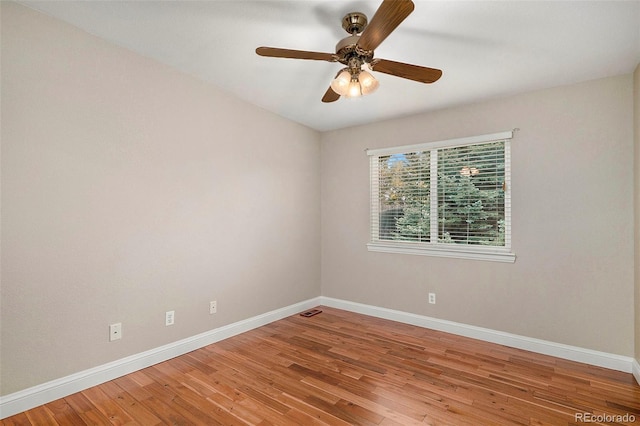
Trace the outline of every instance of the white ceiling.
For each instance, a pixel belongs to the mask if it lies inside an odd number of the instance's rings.
[[[20,1],[31,7],[68,22],[102,38],[205,80],[256,105],[320,131],[324,131],[535,90],[632,72],[640,60],[640,1],[415,1],[415,11],[376,49],[375,57],[443,69],[443,77],[434,84],[427,85],[379,73],[380,87],[376,93],[359,99],[342,99],[328,105],[320,101],[330,82],[342,65],[338,63],[260,57],[254,53],[258,45],[334,53],[336,41],[348,35],[341,27],[341,19],[349,11],[362,11],[371,19],[381,0],[305,1],[236,1]]]

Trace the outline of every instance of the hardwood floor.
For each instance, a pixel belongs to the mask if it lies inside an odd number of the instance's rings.
[[[324,312],[311,318],[293,316],[19,414],[1,421],[1,425],[83,425],[88,424],[261,425],[539,425],[620,424],[640,424],[640,389],[631,375],[416,327],[321,306]]]

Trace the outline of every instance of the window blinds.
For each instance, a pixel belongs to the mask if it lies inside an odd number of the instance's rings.
[[[510,248],[511,233],[510,218],[511,214],[510,191],[510,151],[509,140],[512,136],[512,131],[495,134],[417,145],[376,150],[369,150],[371,179],[371,242],[418,245],[484,248],[491,249]]]

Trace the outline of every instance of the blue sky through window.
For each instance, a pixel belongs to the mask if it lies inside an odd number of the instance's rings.
[[[394,154],[389,157],[388,162],[387,162],[389,167],[392,167],[395,163],[400,162],[407,162],[405,154],[401,153],[397,153],[399,154]]]

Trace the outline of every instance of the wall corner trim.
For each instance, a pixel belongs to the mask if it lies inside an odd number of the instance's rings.
[[[316,306],[320,305],[320,297],[316,297],[230,324],[184,339],[102,365],[0,397],[0,420],[5,418],[36,407],[133,372],[170,359],[208,345],[248,331]]]
[[[640,383],[640,365],[631,357],[614,354],[532,338],[480,327],[405,312],[322,296],[321,304],[327,306],[381,318],[418,326],[515,348],[583,363],[633,374]]]
[[[640,364],[638,360],[637,359],[633,359],[632,366],[632,373],[639,386],[640,384]]]

